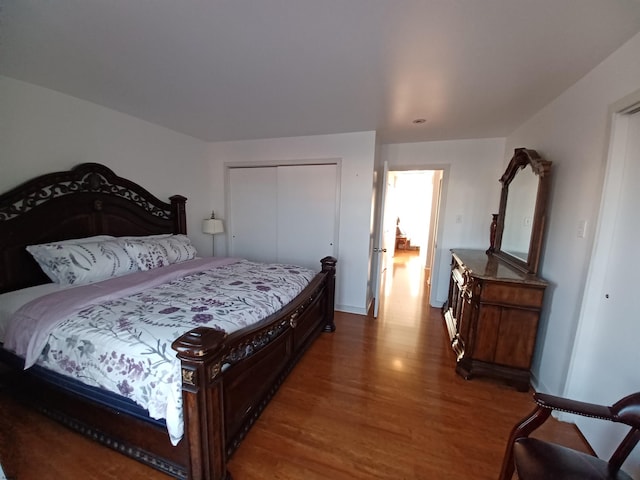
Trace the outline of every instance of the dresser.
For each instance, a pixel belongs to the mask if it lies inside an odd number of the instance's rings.
[[[519,390],[525,391],[529,388],[531,363],[535,345],[541,308],[547,283],[535,275],[524,272],[494,255],[481,250],[452,249],[451,274],[448,299],[442,309],[452,348],[456,355],[456,372],[467,380],[477,376],[486,376],[504,380]]]

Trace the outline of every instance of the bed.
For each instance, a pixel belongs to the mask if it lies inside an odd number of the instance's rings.
[[[228,333],[223,329],[197,325],[171,341],[172,353],[178,360],[179,392],[184,433],[175,446],[167,433],[167,422],[151,418],[146,411],[128,399],[66,378],[39,365],[24,370],[25,360],[1,344],[0,360],[11,368],[11,382],[17,391],[44,412],[82,434],[176,478],[217,480],[230,478],[226,463],[287,375],[321,331],[334,332],[335,257],[320,260],[321,268],[291,301],[257,322]],[[134,182],[120,177],[103,165],[86,162],[70,170],[37,177],[0,196],[0,293],[12,292],[52,282],[25,248],[30,245],[97,236],[130,237],[186,234],[185,196],[172,196],[169,203],[162,201]]]

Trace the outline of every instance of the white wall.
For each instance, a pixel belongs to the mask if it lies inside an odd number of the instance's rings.
[[[431,298],[435,298],[434,306],[441,306],[446,300],[448,292],[451,256],[449,250],[453,248],[470,248],[486,250],[489,246],[489,229],[492,219],[491,214],[498,212],[501,186],[499,179],[503,171],[504,139],[489,139],[424,142],[382,145],[381,157],[388,162],[390,170],[425,169],[444,169],[438,244],[434,266],[432,285],[436,292]]]
[[[507,138],[507,152],[515,147],[522,146],[535,149],[544,157],[553,162],[552,181],[545,246],[539,274],[551,283],[546,295],[532,371],[539,390],[560,394],[564,393],[567,374],[577,328],[587,272],[593,244],[594,230],[600,205],[608,140],[608,107],[621,98],[640,88],[640,33],[633,38],[577,83],[520,127]],[[576,237],[579,220],[586,220],[588,226],[585,238]],[[627,321],[637,322],[632,314]],[[615,355],[624,355],[624,351],[619,351]],[[629,364],[630,370],[637,367]]]
[[[211,202],[205,172],[208,167],[206,156],[207,143],[82,100],[40,87],[0,76],[0,192],[4,192],[37,175],[70,168],[80,163],[89,162],[101,163],[114,170],[117,175],[132,179],[163,200],[168,201],[169,195],[180,194],[187,197],[187,227],[194,244],[203,255],[211,254],[211,237],[201,233],[201,219],[209,215]]]
[[[589,402],[609,404],[617,400],[622,392],[630,393],[637,390],[640,383],[637,361],[637,312],[616,316],[614,333],[611,319],[605,314],[591,319],[597,309],[580,309],[592,299],[585,296],[585,283],[593,253],[600,253],[599,246],[593,243],[600,208],[609,141],[610,107],[640,88],[640,34],[638,34],[583,78],[514,132],[507,140],[507,148],[523,145],[535,149],[546,158],[554,162],[546,246],[539,273],[551,283],[545,303],[533,369],[537,382],[536,389],[566,396]],[[581,419],[579,426],[598,454],[608,455],[612,446],[611,436],[604,431],[607,425],[592,419]],[[631,275],[628,280],[633,283],[633,274],[640,264],[635,251],[628,251],[628,268],[620,275]],[[635,452],[630,471],[640,478],[640,452]],[[588,227],[586,238],[577,238],[578,223],[586,219]]]
[[[369,263],[370,221],[371,216],[372,184],[376,136],[374,131],[343,134],[212,143],[210,147],[211,175],[210,184],[214,193],[213,207],[218,211],[226,211],[225,188],[225,165],[252,164],[276,164],[280,162],[306,162],[310,160],[339,159],[341,175],[340,182],[340,193],[336,298],[336,309],[365,315],[367,306],[367,286]],[[216,239],[215,252],[226,252],[226,237],[220,234]]]

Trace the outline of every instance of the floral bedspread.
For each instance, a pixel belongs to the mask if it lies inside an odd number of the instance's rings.
[[[261,264],[242,260],[235,263],[196,273],[139,293],[85,308],[75,315],[63,321],[51,334],[37,363],[51,370],[80,379],[84,383],[100,387],[129,398],[148,410],[152,418],[165,418],[171,441],[176,445],[183,434],[180,363],[171,347],[172,340],[195,327],[206,326],[230,333],[255,322],[275,312],[299,294],[315,275],[313,271],[289,265],[275,264]]]

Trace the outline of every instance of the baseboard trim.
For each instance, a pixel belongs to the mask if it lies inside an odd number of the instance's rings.
[[[349,306],[347,305],[336,305],[335,308],[336,311],[347,313],[357,314],[366,316],[367,315],[367,311],[365,308]]]

